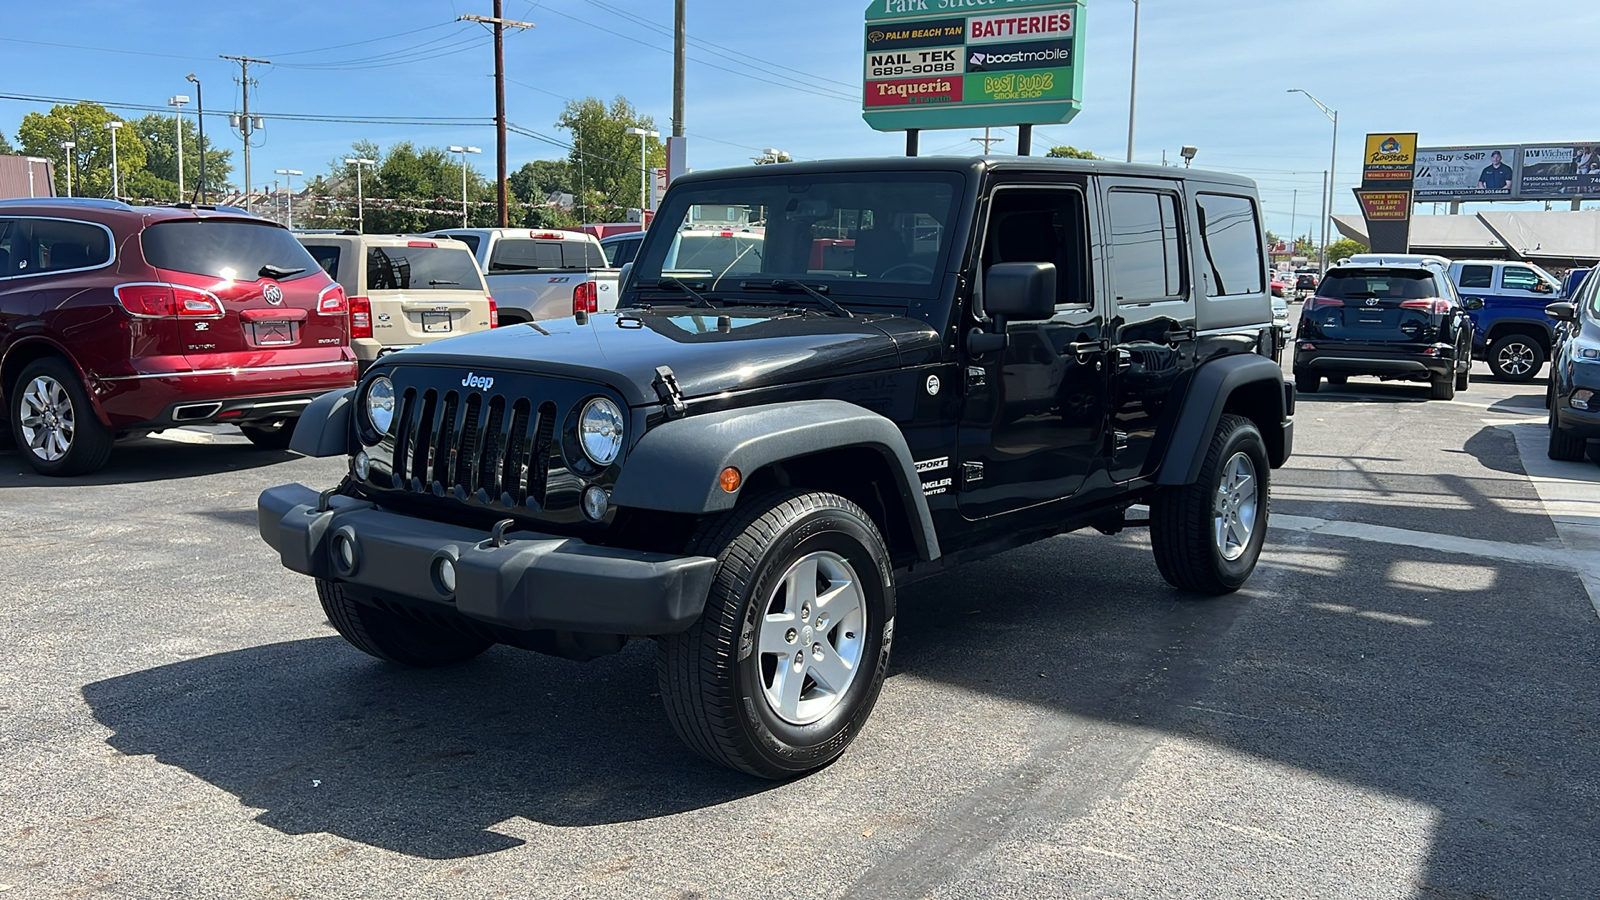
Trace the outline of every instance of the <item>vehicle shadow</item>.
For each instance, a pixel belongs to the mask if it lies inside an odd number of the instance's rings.
[[[116,442],[105,468],[86,475],[65,477],[44,476],[35,472],[17,450],[9,445],[0,451],[0,488],[98,485],[151,482],[259,468],[301,458],[287,451],[261,450],[246,442],[188,443],[145,437]]]
[[[774,785],[704,763],[676,739],[655,696],[653,648],[645,641],[631,646],[622,654],[582,665],[509,648],[495,648],[471,663],[446,669],[412,670],[365,657],[336,636],[273,644],[194,659],[88,684],[81,691],[96,718],[114,732],[108,743],[125,754],[148,754],[238,796],[244,805],[261,809],[258,822],[290,835],[325,832],[415,857],[445,859],[492,853],[524,842],[487,829],[516,816],[558,826],[586,826],[646,819],[728,802]]]

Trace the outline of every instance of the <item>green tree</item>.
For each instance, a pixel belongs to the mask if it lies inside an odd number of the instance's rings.
[[[200,142],[196,125],[188,118],[182,119],[184,184],[186,197],[177,198],[177,128],[171,116],[152,113],[129,122],[127,130],[136,131],[146,147],[145,178],[130,178],[130,184],[146,189],[133,196],[170,200],[192,198],[200,180]],[[214,197],[229,190],[228,178],[231,173],[231,150],[217,149],[206,139],[205,173],[206,190]]]
[[[375,143],[363,141],[353,144],[349,158],[376,159],[379,164],[362,168],[359,185],[364,204],[365,231],[372,233],[417,233],[462,225],[462,171],[459,157],[439,147],[418,147],[408,141],[393,145],[385,154]],[[357,166],[345,163],[342,156],[330,162],[329,175],[310,183],[311,202],[304,213],[296,213],[309,227],[348,228],[357,225]],[[469,164],[466,171],[469,226],[490,227],[496,224],[495,196],[489,180]]]
[[[1095,160],[1100,158],[1092,152],[1078,149],[1069,145],[1053,146],[1046,154],[1047,157],[1056,158]]]
[[[0,132],[0,155],[13,155],[16,151],[6,139],[3,132]]]
[[[628,208],[639,208],[642,204],[639,136],[626,133],[630,127],[654,130],[654,120],[637,112],[625,98],[617,96],[609,108],[597,98],[569,101],[556,125],[572,132],[574,148],[569,156],[569,163],[576,182],[580,216],[589,221],[612,222],[625,220]],[[665,150],[659,139],[646,138],[647,169],[665,166]]]
[[[1354,240],[1347,238],[1342,238],[1328,245],[1327,254],[1330,264],[1339,259],[1368,252],[1368,247]]]
[[[55,105],[47,114],[27,113],[16,132],[25,154],[53,160],[59,194],[67,194],[67,150],[61,146],[63,142],[74,142],[71,165],[71,193],[76,196],[110,197],[112,188],[111,165],[111,133],[106,124],[120,119],[101,105],[85,101],[72,105]],[[123,128],[117,139],[118,171],[123,195],[129,195],[130,178],[145,169],[146,155],[144,143],[133,128]]]
[[[1309,236],[1303,236],[1295,239],[1293,251],[1295,256],[1310,257],[1316,253],[1315,245]]]

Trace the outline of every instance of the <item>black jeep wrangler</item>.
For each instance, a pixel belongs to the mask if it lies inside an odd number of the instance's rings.
[[[1291,454],[1294,392],[1272,360],[1272,319],[1258,201],[1251,181],[1196,171],[1068,160],[917,158],[795,164],[697,173],[675,181],[631,268],[616,312],[511,326],[382,357],[354,390],[323,396],[300,419],[292,448],[312,456],[349,455],[350,475],[329,491],[287,484],[260,496],[259,531],[291,570],[313,576],[328,619],[359,650],[413,667],[462,662],[498,642],[581,660],[616,651],[636,635],[656,640],[661,695],[678,734],[705,758],[763,777],[790,777],[833,761],[864,725],[888,669],[899,586],[962,563],[1075,529],[1120,530],[1130,507],[1146,504],[1156,564],[1168,582],[1185,591],[1216,595],[1238,589],[1253,571],[1267,531],[1270,472]],[[696,234],[692,253],[680,245],[680,223]],[[708,223],[727,246],[704,240]]]

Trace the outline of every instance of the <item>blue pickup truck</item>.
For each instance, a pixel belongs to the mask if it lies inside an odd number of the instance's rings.
[[[1542,269],[1529,263],[1499,261],[1457,261],[1451,264],[1449,272],[1475,325],[1474,356],[1485,360],[1496,377],[1505,381],[1526,382],[1536,378],[1553,348],[1557,323],[1545,314],[1545,307],[1563,296],[1563,284]]]

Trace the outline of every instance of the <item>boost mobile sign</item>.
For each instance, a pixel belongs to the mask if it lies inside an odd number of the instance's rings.
[[[1081,52],[1083,37],[1081,0],[874,0],[865,13],[863,117],[874,130],[887,131],[1068,122],[1079,111],[1082,92]]]

